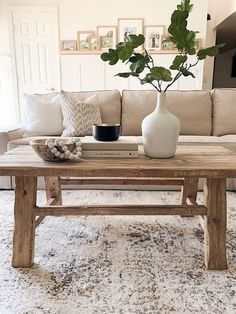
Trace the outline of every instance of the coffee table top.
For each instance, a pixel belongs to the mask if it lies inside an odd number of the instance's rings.
[[[143,147],[139,148],[139,157],[134,159],[120,158],[87,158],[80,162],[67,161],[61,162],[46,162],[41,160],[34,152],[30,146],[26,145],[20,146],[16,148],[4,155],[0,156],[0,176],[8,175],[17,176],[23,175],[30,176],[51,176],[92,177],[197,177],[219,177],[223,178],[232,177],[236,177],[236,153],[234,144],[228,144],[226,145],[184,145],[178,146],[176,154],[173,158],[165,159],[155,159],[147,157],[143,154]]]

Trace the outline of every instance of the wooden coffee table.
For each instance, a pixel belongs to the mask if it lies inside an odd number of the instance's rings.
[[[226,249],[226,178],[236,177],[236,154],[232,149],[233,145],[223,146],[189,145],[187,146],[179,146],[175,157],[170,159],[152,159],[144,156],[141,146],[139,158],[135,159],[90,158],[78,163],[72,162],[51,163],[40,160],[33,152],[30,147],[25,146],[11,154],[0,156],[0,176],[15,176],[16,187],[15,192],[15,206],[14,210],[15,220],[13,243],[13,250],[12,267],[32,267],[34,255],[35,229],[46,216],[83,215],[179,215],[183,216],[198,215],[204,217],[204,257],[206,269],[222,270],[227,268]],[[164,184],[183,185],[182,194],[182,204],[174,205],[142,205],[138,204],[128,205],[117,205],[65,206],[62,203],[60,183],[65,184],[69,183],[86,184],[90,183],[125,184]],[[37,186],[37,179],[40,175],[45,177],[46,186],[47,202],[46,206],[38,206],[36,198]],[[196,202],[198,178],[206,178],[205,191],[205,205],[200,205]],[[60,177],[78,177],[71,180]]]

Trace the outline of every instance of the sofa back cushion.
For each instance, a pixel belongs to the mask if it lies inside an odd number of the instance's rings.
[[[178,117],[181,123],[181,127],[180,134],[185,135],[211,135],[212,129],[212,105],[211,96],[209,91],[168,91],[167,94],[168,107],[170,111]],[[155,91],[144,90],[140,91],[128,90],[124,90],[122,96],[122,135],[141,135],[141,123],[145,116],[146,116],[154,110],[156,106],[157,96],[157,92]]]
[[[212,91],[213,105],[213,135],[218,136],[228,134],[236,134],[236,89],[216,89]]]
[[[102,123],[118,124],[122,121],[120,121],[121,117],[121,96],[119,91],[117,90],[102,90],[100,91],[91,91],[79,92],[75,92],[79,97],[82,101],[86,99],[91,96],[96,95],[97,97],[97,103],[98,101],[101,117]],[[73,94],[73,92],[70,93]]]

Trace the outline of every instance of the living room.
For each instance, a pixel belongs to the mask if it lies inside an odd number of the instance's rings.
[[[126,1],[69,1],[0,0],[0,194],[2,227],[0,234],[0,314],[23,313],[110,313],[236,313],[236,221],[236,108],[236,63],[235,50],[236,0],[215,1],[209,0]]]

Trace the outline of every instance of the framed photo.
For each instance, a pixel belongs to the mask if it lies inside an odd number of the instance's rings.
[[[90,50],[95,51],[100,50],[100,41],[99,36],[91,36],[90,39]]]
[[[97,26],[97,35],[99,36],[100,40],[100,47],[103,51],[103,49],[115,48],[117,43],[117,27],[115,26]]]
[[[164,35],[165,31],[165,26],[161,25],[147,25],[149,26],[145,26],[145,47],[148,51],[152,51],[161,50],[162,48],[162,36]]]
[[[88,50],[87,51],[91,49],[90,44],[90,38],[91,36],[95,36],[95,32],[93,31],[78,31],[77,34],[77,42],[78,50],[84,51]]]
[[[197,50],[201,49],[202,45],[202,40],[197,38],[196,37],[195,49]]]
[[[162,42],[169,36],[162,36],[161,40],[162,44],[161,49],[164,50],[168,50],[166,51],[171,50],[177,50],[175,45],[171,42]]]
[[[128,40],[128,36],[132,34],[136,35],[141,34],[143,34],[143,19],[141,18],[121,18],[119,19],[118,20],[118,41],[121,42],[127,42]]]
[[[60,50],[61,49],[63,51],[76,51],[77,49],[77,41],[75,40],[61,40]]]

